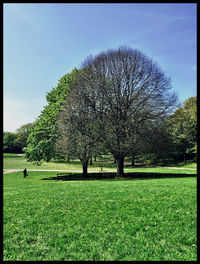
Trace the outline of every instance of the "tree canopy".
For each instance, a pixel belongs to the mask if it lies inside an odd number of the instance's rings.
[[[72,81],[78,70],[75,67],[71,72],[64,75],[59,81],[56,87],[52,89],[49,93],[48,92],[46,98],[48,104],[45,106],[40,115],[34,123],[30,134],[28,138],[27,147],[24,149],[27,160],[35,162],[39,164],[43,161],[49,161],[56,156],[55,143],[57,136],[57,128],[58,116],[68,95],[70,89],[70,85]]]
[[[197,144],[197,98],[195,97],[191,97],[184,101],[183,106],[179,106],[176,110],[170,117],[168,120],[168,130],[171,136],[173,144],[174,144],[174,153],[176,154],[183,155],[185,161],[186,154],[190,153],[195,151]]]
[[[149,58],[139,51],[128,48],[122,47],[116,50],[110,50],[100,53],[94,57],[90,56],[83,62],[82,69],[82,73],[74,84],[76,96],[72,98],[70,102],[72,111],[76,115],[73,119],[73,131],[83,129],[84,136],[90,137],[98,128],[99,141],[110,151],[115,158],[117,163],[117,175],[123,175],[123,170],[124,158],[133,151],[133,144],[134,138],[138,137],[143,138],[152,136],[143,129],[147,126],[154,127],[160,122],[168,117],[176,106],[177,98],[175,94],[170,92],[171,86],[170,81],[161,70],[158,65]],[[85,126],[81,126],[86,117],[88,121],[87,126],[91,126],[91,120],[95,120],[95,125],[89,130],[85,129]],[[78,114],[82,105],[82,114],[87,108],[87,115]],[[65,104],[69,106],[69,100]]]

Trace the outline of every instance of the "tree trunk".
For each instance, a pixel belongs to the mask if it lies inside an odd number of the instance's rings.
[[[97,156],[95,154],[94,159],[95,163],[96,161]]]
[[[93,165],[92,160],[92,155],[90,158],[90,165]]]
[[[87,170],[88,166],[88,159],[84,160],[82,160],[83,176],[86,177],[88,176]]]
[[[70,158],[68,154],[67,158],[67,162],[70,162]]]
[[[184,153],[184,164],[186,164],[186,153]]]
[[[117,159],[116,157],[117,169],[117,173],[116,177],[119,177],[124,175],[124,157],[118,157]]]
[[[135,164],[135,157],[133,153],[132,156],[132,161],[131,165],[134,166]]]

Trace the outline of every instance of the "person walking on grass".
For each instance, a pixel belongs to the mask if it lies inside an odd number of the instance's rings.
[[[28,175],[26,167],[23,171],[24,177],[25,179]]]

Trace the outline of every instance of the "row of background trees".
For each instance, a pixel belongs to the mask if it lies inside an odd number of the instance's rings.
[[[128,48],[120,48],[116,50],[110,50],[87,58],[80,69],[74,69],[59,80],[58,85],[47,94],[46,98],[48,103],[44,108],[37,120],[32,124],[28,124],[28,136],[22,143],[28,161],[35,162],[39,164],[43,161],[49,161],[54,158],[79,158],[83,166],[83,174],[87,176],[87,169],[89,158],[105,152],[112,154],[117,163],[117,175],[123,175],[123,165],[125,156],[131,156],[133,163],[136,156],[148,153],[153,154],[157,159],[164,158],[173,158],[177,160],[186,160],[186,156],[196,152],[197,106],[196,96],[186,100],[182,106],[177,106],[177,98],[175,94],[170,92],[171,85],[169,80],[156,63],[139,51]],[[19,130],[16,134],[19,138]],[[5,151],[6,153],[6,144],[4,143]],[[6,138],[6,132],[3,137]]]
[[[4,153],[23,153],[23,148],[27,146],[27,141],[29,134],[30,136],[32,126],[33,124],[31,123],[30,123],[22,125],[20,128],[17,129],[16,133],[12,132],[4,132],[3,135],[3,149]]]

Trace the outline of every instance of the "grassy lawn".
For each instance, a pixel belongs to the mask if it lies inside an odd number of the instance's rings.
[[[36,170],[43,169],[64,170],[77,170],[82,171],[82,167],[80,162],[79,160],[75,160],[68,162],[70,163],[64,162],[45,162],[40,166],[38,166],[26,161],[26,159],[22,156],[17,156],[17,154],[10,154],[4,153],[3,166],[4,169],[22,169],[22,171],[25,167],[29,170],[30,169],[38,169]],[[187,168],[192,168],[196,169],[196,163],[189,163],[184,166],[182,165],[181,167],[185,168],[185,170],[175,169],[170,169],[164,168],[160,166],[148,167],[149,166],[144,167],[136,166],[132,167],[129,165],[125,164],[124,168],[126,173],[127,172],[153,172],[174,173],[196,173],[196,171],[187,170]],[[93,165],[89,165],[88,167],[88,171],[100,171],[100,164],[104,165],[103,166],[103,171],[106,172],[110,171],[111,172],[116,172],[116,166],[117,165],[112,162],[101,163],[97,162],[93,162]],[[177,164],[176,168],[180,168],[180,164]]]
[[[181,167],[186,168],[193,168],[197,169],[197,163],[191,162],[187,162],[189,163],[184,164],[184,162],[179,162],[181,163],[176,164],[178,163],[175,164],[171,164],[171,166]]]
[[[4,153],[3,164],[3,168],[6,169],[24,169],[25,167],[29,169],[38,169],[36,170],[43,169],[63,170],[82,170],[82,166],[80,161],[79,160],[75,160],[68,162],[70,163],[64,162],[59,162],[55,161],[55,162],[52,161],[47,163],[47,162],[42,163],[42,165],[40,166],[33,164],[29,162],[22,156],[17,156],[17,154],[10,154]],[[88,167],[88,171],[100,171],[100,168],[98,164],[97,165]],[[104,168],[104,171],[115,171],[115,169],[111,169],[108,167],[109,168]]]
[[[56,175],[56,172],[30,172],[28,177],[24,180],[21,171],[4,175],[4,229],[3,260],[35,261],[44,260],[48,261],[59,260],[87,260],[133,260],[141,261],[148,260],[178,260],[189,261],[197,259],[196,232],[196,213],[196,177],[131,180],[116,180],[64,181],[42,180]]]

